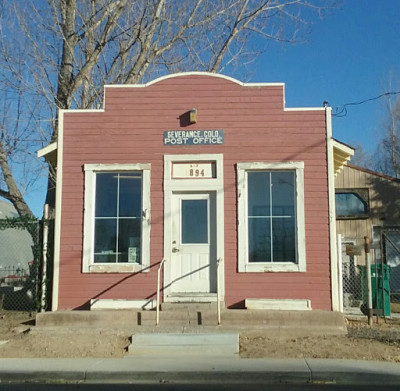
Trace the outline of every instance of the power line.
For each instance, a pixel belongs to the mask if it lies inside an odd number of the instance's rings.
[[[353,102],[344,104],[344,105],[336,107],[335,109],[335,113],[331,115],[338,117],[345,117],[347,114],[347,107],[350,106],[354,106],[363,104],[372,101],[377,100],[383,97],[388,96],[394,96],[400,94],[400,91],[390,91],[392,92],[387,92],[375,97],[366,99],[358,102]]]

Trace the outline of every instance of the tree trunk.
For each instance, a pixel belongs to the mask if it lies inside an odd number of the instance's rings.
[[[15,181],[8,162],[6,151],[4,149],[3,144],[0,140],[0,167],[2,171],[4,179],[8,189],[8,191],[0,190],[0,195],[10,201],[13,205],[17,211],[20,216],[27,216],[34,217],[33,213],[25,201]]]

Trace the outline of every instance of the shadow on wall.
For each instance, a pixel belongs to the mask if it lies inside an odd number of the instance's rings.
[[[382,221],[381,225],[392,226],[400,226],[400,180],[394,179],[390,179],[379,176],[371,176],[367,180],[367,185],[371,190],[370,194],[371,208],[370,212],[372,219],[378,219]]]
[[[131,273],[123,277],[110,286],[104,287],[106,288],[94,296],[89,300],[85,301],[85,302],[78,306],[73,308],[75,310],[90,310],[90,305],[91,301],[104,298],[108,298],[107,295],[108,294],[119,287],[125,282],[129,280],[142,273],[142,272],[137,272]],[[156,297],[157,292],[155,291],[144,298],[150,301]],[[156,268],[160,265],[161,261],[157,261],[159,262],[153,264],[145,270],[150,270]],[[163,289],[160,290],[163,291]]]
[[[399,250],[400,246],[400,180],[386,178],[378,176],[370,176],[368,185],[371,187],[371,207],[371,218],[380,220],[380,225],[388,238],[385,242],[386,262],[390,267],[390,287],[393,294],[400,293],[400,254]],[[381,261],[379,253],[377,261]]]

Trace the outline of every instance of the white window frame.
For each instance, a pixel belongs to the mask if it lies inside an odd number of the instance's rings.
[[[220,300],[223,301],[225,296],[225,280],[223,263],[224,261],[224,235],[225,231],[224,208],[224,175],[223,154],[180,154],[178,155],[164,155],[164,259],[166,260],[164,274],[164,296],[166,301],[175,301],[175,299],[170,297],[174,294],[171,289],[171,284],[172,266],[170,261],[172,249],[172,231],[173,195],[176,193],[201,192],[215,192],[216,212],[216,257],[221,263],[219,267],[218,281]],[[216,178],[194,179],[179,179],[173,178],[173,163],[190,162],[196,163],[209,162],[215,162],[216,166]],[[195,299],[200,300],[197,295]]]
[[[139,163],[135,164],[84,164],[85,180],[85,195],[84,203],[85,207],[84,216],[83,260],[82,265],[82,269],[83,273],[119,273],[148,272],[150,265],[150,173],[151,165],[146,163]],[[96,181],[96,174],[104,172],[138,172],[142,173],[142,229],[141,252],[141,263],[118,263],[114,264],[108,263],[94,263],[94,233],[95,211]]]
[[[255,162],[237,163],[237,170],[238,206],[238,268],[239,272],[306,272],[305,232],[304,201],[304,162],[279,162],[275,163]],[[250,171],[279,171],[281,170],[292,170],[295,174],[296,200],[296,262],[249,262],[248,257],[248,220],[247,179],[247,173]]]

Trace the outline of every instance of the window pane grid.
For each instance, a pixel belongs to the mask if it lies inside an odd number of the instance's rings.
[[[96,204],[95,230],[94,263],[110,263],[133,262],[140,261],[141,234],[141,215],[142,177],[141,173],[99,173],[95,176],[103,175],[106,180],[109,178],[116,179],[114,190],[116,193],[114,200],[115,215],[96,215],[104,210],[109,213],[109,209],[113,209],[112,205],[109,205],[112,199],[106,199],[106,206],[105,210],[103,200],[103,208],[98,209]],[[121,189],[121,180],[126,180],[129,179],[140,180],[139,190],[140,192],[140,198],[130,200],[129,186],[125,185],[125,192],[128,194],[122,194]],[[132,204],[137,210],[129,212],[139,214],[136,216],[120,216],[127,211],[122,212],[121,207],[121,197],[125,197],[125,204],[128,196],[128,204]],[[112,182],[111,187],[106,185],[106,189],[103,189],[102,182],[96,180],[96,202],[103,197],[102,192],[112,195]],[[138,223],[130,226],[125,224],[122,231],[121,224],[123,221],[127,223],[130,221]],[[134,185],[133,192],[138,190]],[[104,221],[104,225],[99,223]]]
[[[247,174],[248,206],[247,204],[248,226],[248,252],[249,262],[292,262],[296,261],[295,250],[296,245],[295,230],[295,187],[294,172],[290,171],[249,171]]]

